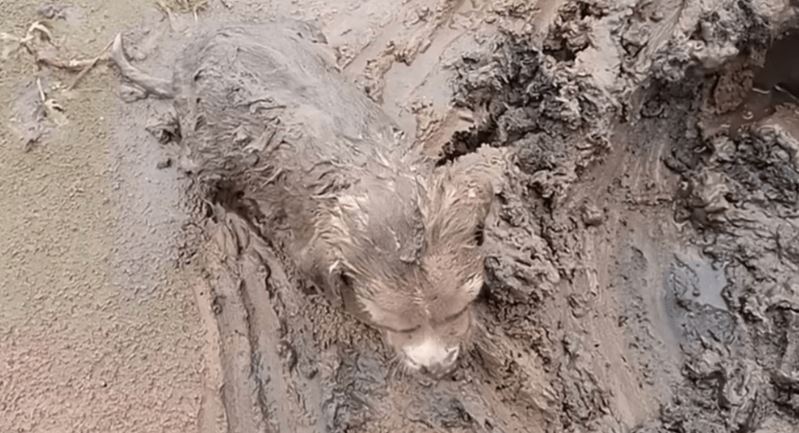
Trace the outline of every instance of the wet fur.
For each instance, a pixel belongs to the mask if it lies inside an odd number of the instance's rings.
[[[501,154],[492,148],[439,168],[405,137],[383,111],[341,75],[329,61],[328,53],[306,24],[288,21],[277,24],[220,26],[192,38],[178,62],[172,80],[154,79],[131,65],[124,56],[121,38],[117,38],[112,56],[123,75],[157,96],[173,98],[180,128],[181,142],[188,154],[187,170],[206,185],[231,185],[255,205],[269,227],[282,227],[286,246],[301,269],[334,300],[364,320],[384,329],[407,325],[401,322],[423,323],[424,338],[437,338],[444,344],[459,344],[472,320],[470,310],[464,313],[468,321],[448,330],[437,324],[459,307],[473,302],[483,282],[483,267],[476,234],[489,211],[493,196],[492,180],[499,176]],[[388,341],[396,347],[413,341],[408,338],[389,335]]]

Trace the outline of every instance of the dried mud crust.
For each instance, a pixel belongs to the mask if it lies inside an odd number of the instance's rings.
[[[456,71],[455,102],[474,112],[475,128],[456,134],[444,150],[446,159],[455,159],[484,143],[513,149],[516,163],[499,195],[500,209],[486,226],[488,281],[478,309],[482,328],[454,376],[436,383],[396,371],[377,333],[332,308],[302,280],[253,219],[227,202],[210,205],[198,258],[206,272],[196,291],[219,335],[223,412],[229,431],[468,432],[698,432],[787,431],[799,421],[799,289],[797,137],[795,106],[771,107],[753,122],[746,110],[771,41],[792,25],[793,7],[777,2],[717,1],[697,6],[674,2],[642,2],[560,1],[548,30],[508,30],[474,52],[465,54]],[[737,114],[742,129],[719,126]],[[507,11],[517,10],[514,2],[506,2]]]

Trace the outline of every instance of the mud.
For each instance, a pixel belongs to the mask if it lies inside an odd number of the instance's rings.
[[[105,353],[104,347],[127,347],[131,339],[184,342],[167,366],[203,364],[200,377],[112,357],[109,364],[124,372],[129,361],[155,381],[175,379],[192,403],[157,397],[164,391],[158,385],[144,406],[182,407],[181,415],[131,416],[128,430],[146,431],[155,418],[165,430],[186,431],[175,420],[195,420],[198,431],[793,432],[799,424],[799,85],[791,52],[796,47],[797,7],[785,0],[412,2],[393,7],[376,1],[364,10],[342,5],[336,11],[316,2],[275,3],[271,9],[249,3],[210,3],[196,23],[191,12],[125,32],[130,58],[165,75],[191,29],[223,20],[277,15],[277,12],[317,19],[343,71],[383,108],[404,131],[446,162],[473,152],[481,144],[504,148],[513,154],[513,167],[501,181],[500,210],[484,226],[487,280],[477,307],[481,329],[452,377],[437,382],[392,368],[391,355],[378,333],[328,303],[311,288],[275,240],[229,203],[202,198],[185,180],[169,180],[176,170],[155,167],[166,158],[180,159],[171,146],[176,131],[159,124],[170,115],[169,101],[145,99],[128,104],[114,100],[113,131],[124,193],[138,198],[119,202],[124,216],[147,198],[149,211],[143,219],[120,218],[123,240],[151,221],[173,221],[159,225],[124,258],[153,256],[175,258],[183,283],[152,285],[147,261],[120,284],[143,288],[124,297],[133,303],[140,296],[139,308],[106,304],[112,311],[135,311],[130,322],[148,313],[152,299],[169,298],[189,326],[158,319],[173,331],[159,334],[139,329],[128,337],[110,331],[109,346],[98,343],[71,325],[56,331],[89,353]],[[33,361],[74,351],[56,348],[53,355],[30,341],[44,334],[39,326],[12,312],[29,304],[19,290],[23,285],[2,285],[9,301],[0,309],[0,430],[43,431],[29,413],[49,413],[54,427],[70,429],[78,419],[95,430],[104,426],[91,416],[95,400],[85,399],[70,410],[63,401],[68,385],[60,384],[47,408],[24,391],[39,386]],[[49,144],[75,124],[42,123],[34,85],[23,73],[1,81],[4,98],[13,95],[18,105],[3,112],[12,127],[4,143],[32,140]],[[3,253],[4,267],[28,275],[39,265],[22,260],[29,256],[18,236]],[[120,82],[111,68],[98,71],[109,99]],[[78,377],[72,358],[47,377]],[[179,295],[191,288],[197,307],[188,314]],[[52,151],[46,144],[23,154],[30,160]],[[159,188],[137,179],[142,172],[166,182]],[[81,19],[77,9],[40,9]],[[59,317],[71,306],[57,304],[48,313]],[[64,103],[66,119],[75,118],[75,104]],[[140,389],[133,378],[116,386]]]

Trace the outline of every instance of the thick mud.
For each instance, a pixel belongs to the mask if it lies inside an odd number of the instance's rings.
[[[550,416],[542,431],[791,431],[796,424],[795,320],[797,296],[797,264],[790,251],[797,225],[797,166],[795,82],[785,51],[792,43],[792,7],[717,1],[711,9],[674,3],[605,7],[591,1],[562,5],[559,18],[539,46],[528,34],[507,34],[487,55],[467,56],[460,72],[460,101],[489,119],[453,142],[449,153],[457,156],[483,141],[516,149],[520,174],[510,180],[521,192],[506,199],[508,213],[489,231],[498,250],[486,265],[496,279],[487,287],[491,316],[513,344],[524,345],[542,361],[545,383],[555,390]]]
[[[266,261],[269,269],[285,268],[275,256],[229,251],[224,255],[244,284],[216,287],[244,300],[266,291],[282,302],[263,302],[273,310],[264,315],[245,306],[249,325],[273,315],[284,331],[279,348],[262,349],[263,327],[251,328],[249,349],[261,363],[288,351],[277,372],[251,362],[254,392],[251,405],[262,408],[264,423],[303,419],[303,428],[333,431],[625,431],[732,432],[787,429],[797,423],[797,261],[796,257],[798,176],[791,66],[778,64],[766,50],[790,27],[784,11],[759,11],[743,2],[719,2],[708,9],[680,4],[612,6],[589,2],[561,4],[547,33],[506,30],[456,64],[455,101],[479,119],[470,130],[457,133],[444,147],[444,157],[453,160],[484,143],[513,149],[516,163],[500,196],[501,210],[486,228],[488,282],[479,313],[483,331],[453,378],[438,382],[393,376],[376,336],[365,328],[341,336],[341,327],[360,327],[338,312],[320,308],[321,301],[296,290],[300,281],[278,277],[250,286],[246,264]],[[217,218],[213,228],[225,238],[241,240],[244,224]],[[774,100],[753,120],[746,101],[768,93]],[[295,404],[279,403],[284,395],[270,383],[296,391]],[[741,116],[735,127],[711,127],[727,114]]]
[[[480,327],[453,376],[437,381],[396,369],[379,333],[344,313],[311,287],[276,239],[228,196],[222,201],[183,181],[188,216],[179,266],[199,270],[191,281],[205,335],[207,362],[197,424],[200,431],[341,432],[794,432],[799,424],[799,79],[792,53],[799,43],[798,7],[786,0],[642,1],[565,0],[528,2],[508,0],[482,5],[442,0],[433,8],[411,1],[383,35],[343,24],[328,12],[317,14],[335,63],[407,133],[443,162],[460,158],[487,144],[511,152],[513,165],[499,181],[498,209],[485,225],[486,283],[476,308]],[[151,98],[121,105],[118,129],[139,128],[150,118],[151,142],[180,143],[179,130],[170,122],[171,102]],[[159,47],[159,60],[145,62],[164,77],[189,36],[182,31]],[[172,28],[197,29],[235,13],[220,5],[207,15],[173,17]],[[150,30],[125,32],[131,59],[166,37]],[[144,97],[142,90],[123,83],[121,93],[128,101]],[[43,130],[26,126],[19,135],[26,140],[38,139]],[[179,145],[163,154],[179,162]],[[20,89],[20,100],[35,90]]]

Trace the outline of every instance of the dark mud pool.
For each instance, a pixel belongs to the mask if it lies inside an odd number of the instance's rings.
[[[145,128],[183,179],[178,199],[189,213],[178,266],[199,269],[192,284],[203,326],[210,330],[211,365],[218,384],[200,404],[200,431],[255,432],[462,432],[799,433],[799,5],[787,0],[640,1],[544,0],[537,2],[496,1],[484,6],[444,0],[405,24],[433,30],[404,52],[398,42],[367,62],[347,55],[339,43],[345,32],[325,19],[296,31],[314,44],[330,67],[376,104],[352,105],[362,97],[331,87],[297,57],[285,61],[307,75],[308,101],[325,101],[322,111],[346,113],[351,122],[316,121],[310,111],[275,110],[267,94],[257,107],[237,114],[254,120],[230,123],[235,106],[207,111],[191,89],[220,69],[202,75],[175,58],[203,32],[213,32],[223,15],[201,14],[181,36],[165,42],[156,60],[136,58],[151,37],[135,29],[123,33],[130,63],[164,78],[137,85],[110,68],[121,88],[120,111],[142,120],[127,126]],[[495,205],[483,228],[486,281],[474,306],[477,328],[461,352],[456,370],[438,381],[400,367],[380,333],[330,303],[301,271],[278,228],[249,206],[244,192],[262,179],[240,167],[258,164],[242,152],[212,168],[209,182],[185,148],[197,145],[199,125],[229,129],[202,144],[205,158],[222,148],[228,156],[247,145],[259,147],[263,159],[272,141],[260,142],[263,122],[280,126],[268,139],[352,142],[393,139],[397,147],[417,142],[441,165],[456,163],[486,145],[507,153],[510,163],[496,179]],[[412,81],[427,51],[448,54],[439,75],[426,71],[449,113],[433,121],[396,105],[403,87],[387,84],[405,72]],[[468,45],[451,34],[456,16],[472,18]],[[258,96],[244,74],[236,98]],[[277,99],[307,89],[287,83]],[[348,65],[363,65],[367,73],[354,75]],[[448,44],[436,42],[435,31],[449,35]]]

